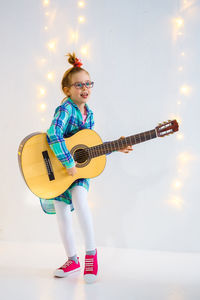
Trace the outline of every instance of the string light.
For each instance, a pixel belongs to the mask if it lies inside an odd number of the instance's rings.
[[[41,87],[40,89],[39,87],[39,92],[41,96],[44,96],[46,94],[46,90],[45,89]]]
[[[46,104],[45,103],[41,103],[39,106],[40,110],[43,111],[46,109]]]
[[[179,72],[183,71],[183,66],[180,66],[178,69],[178,71],[181,71]]]
[[[47,25],[46,27],[45,25],[44,30],[47,31],[48,29]]]
[[[82,47],[80,51],[82,55],[85,55],[85,57],[88,53],[88,49],[85,45],[85,47]]]
[[[181,56],[185,56],[185,52],[181,52]]]
[[[52,41],[48,43],[48,46],[49,50],[54,51],[55,51],[56,46],[56,42],[54,41]]]
[[[48,80],[52,81],[53,79],[54,81],[54,77],[55,77],[53,72],[49,72],[47,75]]]
[[[190,92],[191,88],[189,86],[185,85],[183,85],[180,89],[180,93],[186,95],[188,95]]]
[[[84,16],[80,16],[78,19],[79,23],[84,23],[85,21],[85,17]]]
[[[181,209],[183,205],[183,201],[181,197],[177,196],[172,196],[169,200],[169,204],[170,204],[175,207],[180,209],[180,207]]]
[[[193,156],[190,154],[186,152],[182,152],[182,153],[178,155],[178,159],[180,163],[184,164],[189,162],[189,161],[193,160]]]
[[[79,36],[78,31],[72,31],[71,29],[70,34],[70,42],[75,43],[78,41]]]
[[[85,6],[85,2],[83,1],[79,1],[78,4],[78,6],[82,8],[83,7]]]
[[[49,0],[44,0],[43,3],[44,7],[45,6],[49,5]]]
[[[184,139],[184,135],[182,133],[178,133],[176,136],[178,140],[183,140]]]
[[[177,18],[175,21],[177,26],[180,27],[182,27],[184,24],[184,20],[181,18]]]
[[[174,181],[173,186],[176,190],[177,189],[181,188],[182,184],[183,183],[179,180],[175,180],[177,181]]]

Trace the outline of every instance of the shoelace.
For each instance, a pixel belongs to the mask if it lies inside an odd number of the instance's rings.
[[[71,265],[73,261],[72,260],[68,260],[62,267],[62,268],[66,268],[66,267]]]
[[[85,259],[85,268],[86,272],[89,271],[93,272],[94,262],[94,258],[88,258],[90,259]]]

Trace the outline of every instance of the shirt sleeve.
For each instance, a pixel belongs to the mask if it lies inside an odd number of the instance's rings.
[[[67,168],[71,168],[75,166],[75,163],[73,158],[66,146],[64,138],[64,133],[67,126],[69,122],[70,116],[70,111],[68,111],[65,107],[59,106],[61,107],[58,107],[55,113],[50,127],[47,131],[47,137],[48,143],[53,152],[63,165],[63,166]]]

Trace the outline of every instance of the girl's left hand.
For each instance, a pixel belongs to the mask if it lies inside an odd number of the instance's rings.
[[[132,146],[128,146],[120,150],[118,150],[119,152],[128,153],[133,150]],[[122,139],[126,137],[122,136],[119,138]]]

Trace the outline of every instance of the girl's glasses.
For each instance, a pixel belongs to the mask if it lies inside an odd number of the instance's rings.
[[[92,88],[94,84],[94,82],[88,81],[84,82],[76,82],[70,85],[70,87],[73,86],[77,89],[81,89],[85,86],[87,88]]]

